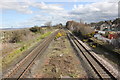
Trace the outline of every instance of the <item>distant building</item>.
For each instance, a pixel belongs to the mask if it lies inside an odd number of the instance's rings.
[[[100,31],[108,31],[112,28],[111,27],[109,24],[105,23],[103,23],[100,27]]]
[[[120,25],[119,23],[116,27],[116,31],[120,31]]]
[[[114,24],[111,26],[111,30],[114,31],[120,31],[120,24]]]
[[[43,27],[50,27],[48,26],[40,26]]]

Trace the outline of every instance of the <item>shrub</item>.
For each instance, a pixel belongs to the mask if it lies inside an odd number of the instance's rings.
[[[29,30],[35,33],[38,32],[42,33],[40,32],[42,32],[42,28],[37,26],[35,26],[29,29]]]
[[[118,39],[113,39],[111,40],[111,44],[116,48],[120,48],[120,38],[116,38]]]
[[[94,30],[88,25],[83,23],[79,23],[74,21],[69,21],[66,23],[66,27],[71,30],[71,31],[77,35],[80,35],[78,34],[85,36],[87,35],[87,37],[91,37],[95,34],[93,34]]]
[[[22,35],[20,33],[16,32],[15,31],[11,38],[9,42],[12,43],[16,43],[21,41]]]

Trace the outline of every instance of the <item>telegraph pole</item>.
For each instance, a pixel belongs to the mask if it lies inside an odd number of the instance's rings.
[[[120,18],[120,0],[118,3],[118,18]]]

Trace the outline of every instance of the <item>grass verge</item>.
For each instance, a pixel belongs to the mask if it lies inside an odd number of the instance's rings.
[[[48,33],[43,34],[36,39],[27,43],[23,43],[25,44],[21,47],[15,50],[2,59],[2,62],[3,66],[8,65],[6,64],[10,64],[10,62],[11,62],[17,58],[18,57],[22,55],[22,53],[28,49],[36,44],[38,44],[36,43],[40,41],[51,34],[53,32],[46,32]],[[23,44],[22,42],[21,44]]]

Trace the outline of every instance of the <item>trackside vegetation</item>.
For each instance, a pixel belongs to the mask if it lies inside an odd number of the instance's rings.
[[[30,48],[34,46],[40,41],[51,34],[52,32],[49,31],[49,32],[43,34],[38,37],[34,40],[30,41],[27,43],[20,43],[24,45],[16,49],[10,53],[2,59],[3,67],[8,64],[9,64],[18,57],[23,54],[23,52]]]

